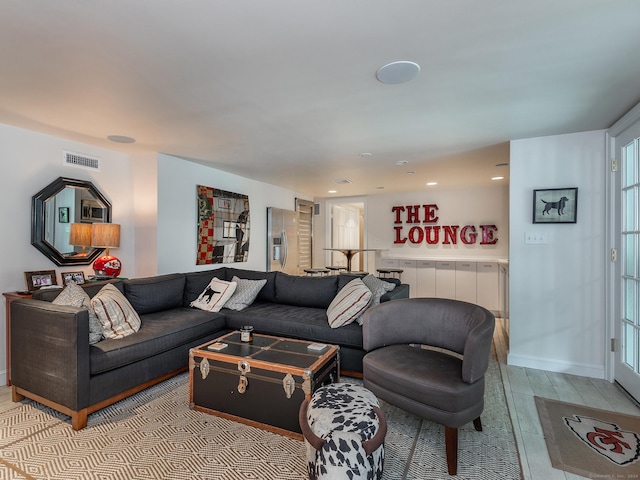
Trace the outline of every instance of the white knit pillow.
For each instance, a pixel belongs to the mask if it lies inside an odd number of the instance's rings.
[[[233,294],[237,285],[235,282],[227,282],[214,277],[197,299],[191,302],[190,306],[203,310],[215,312],[219,311]]]
[[[138,331],[141,325],[141,321],[137,313],[126,298],[116,287],[111,284],[106,284],[91,300],[91,304],[101,324],[104,338],[109,338],[113,339],[122,338]]]
[[[89,344],[93,344],[96,343],[102,339],[102,327],[92,307],[90,298],[83,288],[74,282],[70,282],[64,289],[52,302],[53,304],[71,306],[88,309],[89,319]]]
[[[337,328],[351,323],[366,310],[371,300],[372,296],[371,292],[361,279],[357,278],[348,283],[340,290],[327,309],[328,322],[331,328]]]
[[[231,280],[237,284],[237,286],[231,298],[224,304],[224,308],[239,311],[245,309],[254,302],[258,294],[267,281],[266,279],[256,280],[242,279],[235,276]]]

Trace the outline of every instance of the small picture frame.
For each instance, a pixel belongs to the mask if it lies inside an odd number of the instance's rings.
[[[55,270],[47,270],[45,271],[36,271],[24,272],[27,289],[29,291],[34,291],[44,287],[51,287],[57,285],[57,279]]]
[[[63,272],[62,277],[63,283],[65,286],[71,283],[75,283],[79,285],[85,283],[85,277],[83,271],[77,272]]]
[[[58,210],[58,215],[59,215],[58,219],[59,223],[69,223],[69,207],[59,207]]]
[[[570,188],[539,189],[533,190],[533,219],[532,223],[548,223],[552,224],[573,223],[577,223],[578,187],[572,187]]]

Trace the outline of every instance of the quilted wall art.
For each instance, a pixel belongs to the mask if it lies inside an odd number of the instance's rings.
[[[249,207],[249,200],[248,196],[201,185],[197,185],[197,252],[196,265],[223,263],[244,262],[248,261],[250,228]]]

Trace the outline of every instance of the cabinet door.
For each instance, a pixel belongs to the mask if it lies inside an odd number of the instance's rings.
[[[398,268],[398,259],[392,258],[381,258],[377,264],[377,268]]]
[[[410,298],[413,298],[417,296],[416,260],[406,260],[400,259],[398,262],[398,268],[403,270],[401,275],[401,279],[402,283],[408,284],[410,289],[409,294]]]
[[[499,268],[497,262],[477,262],[477,303],[491,311],[500,311],[500,281]]]
[[[416,296],[421,298],[430,297],[436,297],[436,284],[435,261],[427,260],[418,260],[416,264],[416,281],[417,285],[416,292]]]
[[[435,283],[435,289],[436,297],[441,298],[445,298],[456,299],[456,279],[455,262],[451,261],[436,261],[436,269],[435,274],[436,278]]]
[[[456,281],[455,285],[456,291],[455,299],[472,303],[476,303],[477,299],[476,288],[476,263],[467,261],[456,261]]]

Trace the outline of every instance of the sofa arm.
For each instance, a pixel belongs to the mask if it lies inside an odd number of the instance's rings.
[[[401,298],[409,298],[409,284],[400,284],[395,287],[392,291],[385,293],[380,299],[380,303]]]
[[[27,299],[11,301],[11,381],[14,386],[76,411],[87,407],[89,403],[89,324],[87,309],[52,304],[46,301]]]

